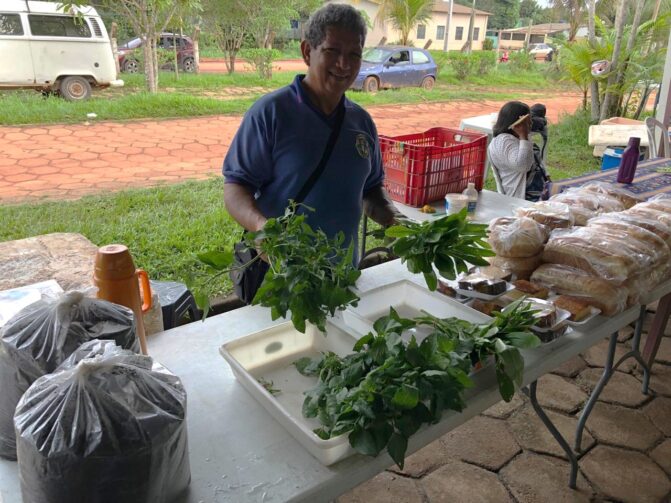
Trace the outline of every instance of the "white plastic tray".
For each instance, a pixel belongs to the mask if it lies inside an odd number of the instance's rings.
[[[305,356],[316,357],[320,352],[331,351],[342,356],[351,353],[357,338],[328,322],[326,326],[327,332],[326,336],[313,326],[308,324],[305,334],[298,332],[290,321],[271,328],[240,338],[223,345],[220,349],[221,354],[231,367],[236,378],[287,431],[324,465],[328,466],[354,453],[349,444],[347,434],[326,440],[320,439],[312,430],[321,426],[317,420],[304,418],[302,414],[302,407],[305,392],[315,387],[318,379],[304,376],[295,369],[293,362]],[[259,380],[273,383],[273,388],[278,389],[280,393],[273,395],[260,384]]]
[[[500,293],[501,294],[491,295],[482,293],[472,290],[466,290],[459,288],[457,281],[453,280],[449,280],[441,276],[439,280],[445,283],[456,291],[459,295],[470,298],[475,298],[483,300],[493,300],[498,298],[515,289],[514,285],[506,281],[506,290]]]
[[[423,310],[440,318],[455,317],[474,323],[485,323],[489,322],[489,317],[454,299],[438,292],[432,292],[409,280],[403,280],[361,293],[361,298],[357,307],[348,307],[342,314],[344,323],[359,335],[365,335],[373,329],[374,322],[379,318],[389,314],[389,308],[393,307],[401,317],[410,318],[421,316]],[[415,331],[407,331],[414,334],[419,341],[429,334],[428,329],[419,328]]]
[[[582,326],[586,324],[594,318],[601,313],[601,310],[593,306],[590,306],[590,314],[582,320],[578,322],[567,319],[566,324],[573,326]]]

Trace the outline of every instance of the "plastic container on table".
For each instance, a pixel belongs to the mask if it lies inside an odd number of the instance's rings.
[[[483,188],[487,141],[487,135],[446,128],[433,128],[421,133],[392,137],[380,136],[380,143],[385,176],[385,188],[393,200],[416,208],[443,198],[448,193],[461,193],[471,182],[478,191]]]

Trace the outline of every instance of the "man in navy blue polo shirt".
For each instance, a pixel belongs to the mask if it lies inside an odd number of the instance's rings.
[[[340,108],[344,106],[344,118],[339,136],[323,172],[303,201],[316,211],[308,213],[308,221],[313,228],[320,228],[332,238],[339,230],[347,236],[346,244],[353,242],[356,251],[359,221],[363,212],[383,226],[393,223],[396,212],[383,187],[383,171],[376,128],[369,114],[344,96],[359,72],[367,27],[360,14],[351,6],[340,4],[329,4],[313,14],[308,23],[305,40],[301,43],[302,55],[308,67],[307,75],[298,75],[292,84],[265,96],[255,103],[246,114],[225,159],[223,169],[225,180],[224,200],[228,211],[245,229],[252,231],[260,230],[268,218],[282,215],[290,199],[294,199],[319,163]]]

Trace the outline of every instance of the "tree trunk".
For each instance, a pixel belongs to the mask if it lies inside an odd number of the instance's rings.
[[[474,29],[475,15],[475,10],[476,0],[473,0],[472,5],[469,26],[468,36],[465,48],[465,53],[470,54],[472,50],[473,33]]]
[[[195,72],[197,75],[200,71],[199,62],[200,55],[199,57],[199,47],[200,25],[195,25],[194,32],[192,36],[193,46],[194,58]]]
[[[645,0],[637,0],[635,7],[635,11],[627,44],[626,51],[626,59],[623,63],[621,70],[618,71],[616,84],[619,95],[619,104],[618,111],[622,116],[626,116],[626,109],[622,110],[622,102],[623,96],[622,94],[623,84],[629,61],[636,41],[638,28],[640,23],[641,15],[644,6]]]
[[[590,85],[591,107],[591,120],[594,122],[598,121],[600,114],[600,100],[598,79],[593,78]],[[588,33],[589,41],[592,45],[596,43],[595,30],[595,0],[587,0],[588,8]]]
[[[614,90],[617,80],[617,75],[623,35],[625,19],[624,12],[625,0],[618,0],[615,24],[616,36],[614,44],[611,65],[611,73],[608,79],[608,85],[600,113],[600,122],[612,116],[615,112],[614,107],[617,103],[617,95]]]
[[[159,68],[157,48],[157,44],[156,35],[153,35],[151,42],[151,46],[152,50],[151,51],[152,61],[154,69],[155,81],[155,89],[151,92],[158,92],[159,78]]]
[[[147,89],[151,93],[157,93],[157,80],[155,72],[155,68],[153,60],[152,50],[152,42],[147,38],[143,44],[144,65],[145,81]]]

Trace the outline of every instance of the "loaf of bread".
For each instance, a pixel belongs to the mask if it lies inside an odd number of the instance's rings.
[[[641,257],[641,265],[648,267],[654,267],[668,263],[671,258],[671,251],[665,241],[653,233],[640,227],[634,226],[629,226],[625,223],[617,224],[594,221],[586,229],[594,229],[598,232],[609,236],[620,241],[620,246],[631,251],[631,253]]]
[[[547,238],[547,234],[543,226],[532,219],[527,217],[501,217],[491,221],[489,225],[489,235],[488,240],[492,248],[497,255],[504,257],[520,258],[525,257],[530,257],[541,253],[543,245]]]
[[[659,237],[671,247],[671,228],[658,220],[635,214],[630,214],[627,212],[616,213],[603,215],[596,217],[588,222],[588,226],[592,224],[596,224],[604,226],[610,226],[614,228],[627,229],[634,227],[640,227],[653,233]]]
[[[583,320],[592,313],[590,304],[586,302],[584,298],[573,296],[561,295],[553,300],[554,305],[559,308],[569,312],[571,321],[579,322]]]
[[[562,228],[568,228],[574,226],[574,216],[569,206],[563,203],[550,201],[539,201],[530,206],[517,208],[515,211],[516,216],[531,218],[537,222],[546,226],[551,229]]]
[[[513,284],[516,290],[530,297],[541,299],[547,299],[549,294],[549,290],[543,286],[537,285],[527,280],[521,279],[514,282]]]
[[[643,216],[647,218],[651,218],[657,220],[661,222],[668,227],[671,227],[671,215],[663,211],[651,207],[647,202],[638,204],[622,213]]]
[[[622,203],[617,199],[605,194],[596,193],[588,191],[583,191],[579,188],[577,189],[571,189],[551,197],[550,201],[562,202],[572,207],[581,207],[596,213],[605,213],[621,211],[625,209]]]
[[[667,263],[648,269],[624,282],[623,286],[627,288],[629,293],[627,301],[628,306],[632,306],[639,303],[641,295],[652,290],[661,283],[671,279],[671,263]]]
[[[507,271],[511,272],[514,280],[521,279],[529,279],[531,274],[542,262],[542,253],[531,257],[518,258],[495,256],[487,259],[491,265],[495,266]]]
[[[639,203],[642,207],[646,207],[669,214],[671,214],[671,197],[669,197],[665,194],[659,194],[649,199],[649,200],[644,203]]]
[[[627,305],[628,290],[620,285],[588,273],[583,270],[565,265],[553,264],[543,264],[535,270],[531,277],[531,281],[544,286],[557,293],[579,297],[587,303],[600,309],[604,315],[611,316],[624,310]]]
[[[646,250],[639,250],[640,246],[629,245],[625,239],[619,238],[604,232],[596,228],[577,227],[573,229],[553,231],[543,253],[543,262],[567,265],[583,270],[595,276],[617,282],[621,282],[638,273],[653,262],[651,255],[646,254]]]
[[[587,191],[599,194],[603,194],[615,198],[622,204],[625,209],[627,209],[642,201],[640,198],[631,192],[619,186],[604,182],[588,182],[588,183],[579,188],[583,191]]]

